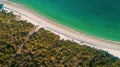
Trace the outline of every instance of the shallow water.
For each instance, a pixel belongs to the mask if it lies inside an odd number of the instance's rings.
[[[106,39],[120,42],[120,30],[119,32],[120,26],[120,0],[10,0],[23,5],[28,7],[28,8],[37,12],[48,18],[49,18],[57,22],[58,23],[65,25],[71,28],[85,33],[90,35],[95,36]]]

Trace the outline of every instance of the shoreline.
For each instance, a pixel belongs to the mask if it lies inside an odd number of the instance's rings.
[[[79,31],[78,33],[78,30],[73,30],[73,29],[63,25],[55,22],[56,21],[50,20],[50,19],[43,16],[39,14],[34,11],[28,9],[24,6],[22,4],[22,6],[13,2],[9,1],[6,2],[9,3],[13,3],[11,4],[20,8],[25,9],[25,11],[27,11],[33,14],[38,17],[39,17],[47,22],[49,22],[53,24],[61,27],[69,31],[73,32],[84,35],[91,38],[98,39],[102,41],[111,42],[109,43],[118,44],[120,45],[120,42],[109,40],[106,39],[93,36],[89,36],[89,34],[87,35]],[[15,11],[14,9],[13,11]],[[18,13],[20,13],[19,11]],[[23,20],[25,20],[24,18]],[[27,20],[29,20],[28,18]],[[11,10],[11,9],[10,8],[10,10]],[[24,15],[25,15],[25,14],[24,13]],[[34,20],[34,19],[33,18],[33,20]],[[38,20],[38,22],[39,22],[39,21]],[[32,23],[32,22],[31,21],[31,23]]]
[[[51,22],[51,23],[62,27],[73,32],[77,32],[78,33],[86,36],[91,38],[98,39],[102,41],[111,42],[109,43],[119,44],[120,46],[120,42],[119,41],[106,38],[104,38],[97,36],[99,37],[92,35],[90,35],[84,32],[82,32],[78,29],[76,29],[68,25],[65,25],[61,23],[58,22],[60,21],[54,21],[54,19],[50,20],[52,19],[46,16],[42,15],[41,10],[40,13],[38,13],[32,9],[28,8],[30,7],[26,8],[26,6],[22,4],[23,5],[19,5],[22,3],[18,4],[17,4],[14,2],[6,0],[9,2],[13,3],[13,5],[18,6],[21,8],[26,10],[30,12],[35,14],[37,16],[47,21],[47,22]],[[56,23],[57,22],[59,23]]]
[[[115,56],[119,57],[120,59],[120,54],[117,54],[120,52],[120,48],[118,47],[120,47],[120,43],[114,43],[109,41],[98,39],[100,38],[91,37],[93,36],[88,36],[82,33],[78,32],[66,27],[61,25],[54,22],[49,19],[42,17],[44,16],[39,15],[36,13],[24,8],[25,7],[21,8],[22,7],[18,5],[18,4],[10,2],[6,1],[8,2],[4,2],[5,6],[5,8],[9,10],[9,11],[13,11],[13,13],[17,13],[17,14],[21,15],[22,19],[27,20],[33,24],[35,25],[39,25],[47,30],[48,30],[55,33],[55,34],[59,35],[61,39],[69,40],[73,40],[73,41],[81,44],[81,42],[83,42],[82,44],[93,47],[95,47],[95,48],[107,51]]]

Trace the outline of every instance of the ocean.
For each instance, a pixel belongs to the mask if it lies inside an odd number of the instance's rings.
[[[120,0],[9,0],[22,5],[27,7],[27,8],[36,12],[43,16],[56,22],[57,23],[61,24],[68,27],[86,34],[87,35],[94,36],[96,37],[105,39],[113,41],[120,42],[120,30],[119,32],[120,26]]]

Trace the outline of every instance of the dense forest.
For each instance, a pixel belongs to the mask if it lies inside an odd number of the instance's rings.
[[[111,55],[108,53],[104,51],[93,48],[73,42],[68,40],[63,40],[65,39],[60,40],[60,36],[57,35],[49,31],[44,29],[45,28],[40,28],[39,31],[35,32],[34,34],[30,35],[29,39],[27,41],[26,39],[31,29],[32,30],[34,27],[34,25],[24,20],[20,20],[16,19],[17,15],[15,15],[11,12],[8,12],[4,10],[1,12],[0,13],[0,67],[120,67],[120,59]]]

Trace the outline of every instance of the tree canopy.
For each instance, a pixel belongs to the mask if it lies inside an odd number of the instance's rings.
[[[11,12],[6,12],[4,9],[1,13],[0,11],[0,67],[48,67],[46,66],[51,67],[120,67],[120,59],[116,57],[115,57],[108,53],[104,51],[93,48],[73,42],[69,40],[63,40],[65,39],[60,40],[60,36],[55,34],[50,31],[46,30],[43,28],[39,29],[39,31],[30,36],[29,40],[26,42],[22,48],[21,52],[18,55],[17,52],[18,50],[21,45],[25,40],[30,30],[34,28],[34,27],[35,26],[28,22],[23,20],[19,20],[19,21],[15,19],[16,15],[15,15]]]

